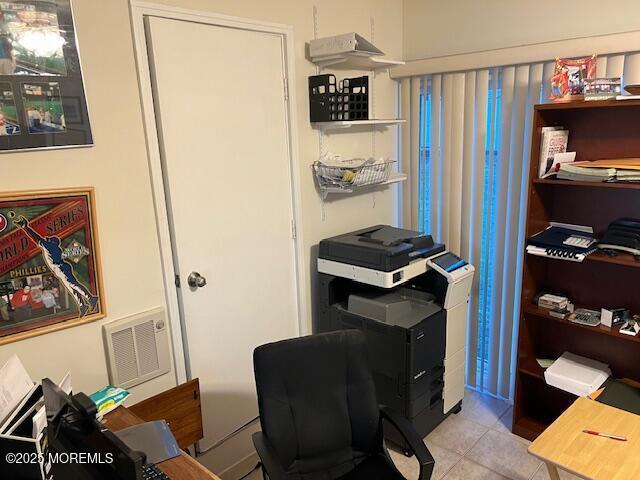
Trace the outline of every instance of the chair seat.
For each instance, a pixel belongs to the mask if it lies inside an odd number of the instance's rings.
[[[407,480],[398,471],[393,464],[384,455],[376,455],[367,459],[357,467],[346,475],[338,478],[338,480]]]

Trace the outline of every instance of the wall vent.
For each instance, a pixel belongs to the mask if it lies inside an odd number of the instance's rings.
[[[109,372],[109,379],[112,385],[124,388],[129,388],[161,375],[170,371],[170,361],[167,320],[164,308],[160,307],[155,309],[137,314],[105,324],[103,328],[103,332]]]

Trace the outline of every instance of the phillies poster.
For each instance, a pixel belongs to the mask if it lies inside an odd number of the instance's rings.
[[[99,319],[105,316],[99,262],[98,243],[95,232],[95,218],[92,188],[11,194],[0,195],[0,344]]]

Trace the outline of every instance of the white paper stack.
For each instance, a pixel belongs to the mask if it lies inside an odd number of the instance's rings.
[[[565,163],[560,165],[557,178],[563,180],[587,181],[598,182],[607,182],[614,181],[616,177],[616,168],[592,168],[580,166],[576,166],[569,163]]]
[[[565,352],[562,356],[551,365],[545,372],[545,379],[546,383],[555,387],[579,396],[585,397],[599,389],[611,374],[611,371],[607,365],[597,361],[567,352]]]

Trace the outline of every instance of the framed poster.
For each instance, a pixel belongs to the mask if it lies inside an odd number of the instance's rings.
[[[32,149],[89,146],[93,144],[70,0],[0,0],[0,152]]]
[[[95,223],[94,196],[92,188],[25,192],[0,194],[0,344],[6,343],[96,320],[105,317],[105,310],[99,258],[99,248]]]

